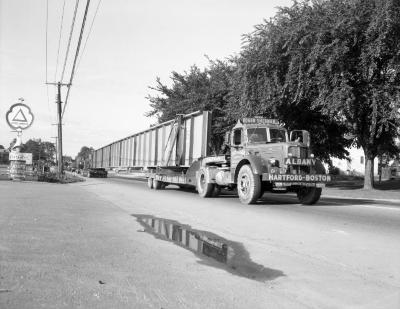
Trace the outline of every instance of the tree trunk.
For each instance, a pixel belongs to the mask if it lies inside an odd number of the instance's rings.
[[[374,185],[374,157],[365,152],[365,168],[364,185],[364,189],[373,189]]]

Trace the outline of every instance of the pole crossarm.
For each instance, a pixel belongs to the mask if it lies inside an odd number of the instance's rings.
[[[70,87],[72,84],[70,83],[66,83],[50,82],[46,82],[47,85],[53,85],[57,86],[57,85]]]

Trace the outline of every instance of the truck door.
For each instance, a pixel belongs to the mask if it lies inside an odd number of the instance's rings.
[[[234,173],[237,165],[244,156],[245,155],[244,144],[244,133],[242,128],[236,128],[238,129],[234,129],[232,136],[231,147],[231,172]]]

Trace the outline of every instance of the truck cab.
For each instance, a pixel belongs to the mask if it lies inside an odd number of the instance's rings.
[[[276,119],[268,119],[260,117],[240,119],[225,138],[225,145],[229,152],[225,156],[226,164],[219,164],[222,160],[215,161],[207,159],[207,178],[211,184],[215,179],[215,185],[220,187],[233,186],[237,187],[238,194],[242,203],[251,204],[261,197],[265,191],[278,192],[296,192],[300,202],[304,204],[314,204],[319,200],[321,189],[326,182],[330,181],[330,176],[325,174],[325,170],[321,162],[315,159],[310,149],[310,137],[308,132],[304,130],[297,130],[290,132]]]

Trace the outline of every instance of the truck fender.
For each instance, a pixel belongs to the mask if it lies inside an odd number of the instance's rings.
[[[263,171],[262,168],[263,167],[262,162],[260,157],[252,155],[246,155],[237,165],[235,171],[235,182],[237,181],[237,177],[240,169],[243,165],[247,164],[251,164],[250,165],[254,174],[261,175]]]
[[[205,166],[207,167],[202,167],[197,171],[196,172],[196,180],[199,176],[199,172],[202,171],[204,172],[205,178],[206,183],[216,183],[215,178],[215,176],[217,172],[217,168],[213,166]]]

